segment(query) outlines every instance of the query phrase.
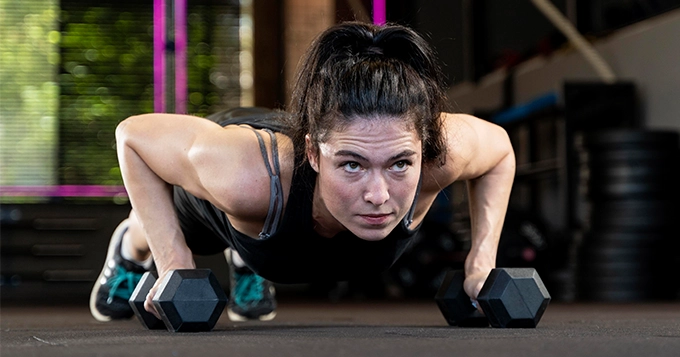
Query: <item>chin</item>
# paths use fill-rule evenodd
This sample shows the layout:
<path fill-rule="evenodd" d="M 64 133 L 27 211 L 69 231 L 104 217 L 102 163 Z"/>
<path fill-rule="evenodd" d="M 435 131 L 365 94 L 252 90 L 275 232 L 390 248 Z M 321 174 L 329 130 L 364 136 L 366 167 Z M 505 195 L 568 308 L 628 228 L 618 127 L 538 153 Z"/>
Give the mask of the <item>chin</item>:
<path fill-rule="evenodd" d="M 362 228 L 358 228 L 355 230 L 351 230 L 354 235 L 363 240 L 370 241 L 379 241 L 385 239 L 394 228 L 395 227 L 390 228 L 372 229 Z"/>
<path fill-rule="evenodd" d="M 363 240 L 368 241 L 379 241 L 384 239 L 388 235 L 372 236 L 358 236 L 357 234 L 357 237 Z"/>

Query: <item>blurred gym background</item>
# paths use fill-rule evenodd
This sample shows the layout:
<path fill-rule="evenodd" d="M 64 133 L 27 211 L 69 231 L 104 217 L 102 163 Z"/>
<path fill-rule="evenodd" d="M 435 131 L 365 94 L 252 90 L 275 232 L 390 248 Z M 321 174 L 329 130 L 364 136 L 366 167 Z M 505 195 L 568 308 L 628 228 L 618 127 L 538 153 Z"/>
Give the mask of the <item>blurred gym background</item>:
<path fill-rule="evenodd" d="M 625 302 L 680 299 L 678 216 L 680 94 L 680 0 L 550 0 L 567 24 L 552 17 L 533 0 L 47 0 L 0 0 L 0 295 L 3 303 L 84 304 L 101 267 L 111 232 L 130 209 L 117 165 L 114 136 L 116 124 L 130 115 L 155 111 L 187 113 L 202 116 L 239 105 L 285 108 L 298 58 L 316 34 L 339 21 L 393 22 L 408 25 L 424 35 L 438 51 L 446 78 L 451 110 L 473 114 L 504 126 L 511 136 L 518 160 L 517 175 L 498 255 L 498 267 L 536 267 L 555 301 Z M 461 267 L 470 244 L 465 183 L 456 183 L 440 194 L 415 245 L 388 273 L 352 281 L 278 287 L 280 299 L 360 300 L 365 299 L 432 299 L 446 270 Z M 228 290 L 227 266 L 221 256 L 198 258 L 198 266 L 211 268 Z"/>

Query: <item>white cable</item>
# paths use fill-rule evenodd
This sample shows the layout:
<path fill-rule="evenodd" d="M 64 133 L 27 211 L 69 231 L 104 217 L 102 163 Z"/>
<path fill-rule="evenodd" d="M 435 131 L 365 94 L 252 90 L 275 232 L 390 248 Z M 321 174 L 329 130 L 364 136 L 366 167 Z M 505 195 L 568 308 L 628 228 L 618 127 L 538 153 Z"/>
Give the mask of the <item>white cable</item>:
<path fill-rule="evenodd" d="M 616 77 L 612 69 L 589 42 L 580 34 L 569 20 L 548 0 L 531 0 L 534 5 L 551 21 L 554 26 L 558 28 L 567 39 L 582 53 L 585 58 L 591 65 L 604 82 L 608 83 L 612 83 L 616 82 Z"/>

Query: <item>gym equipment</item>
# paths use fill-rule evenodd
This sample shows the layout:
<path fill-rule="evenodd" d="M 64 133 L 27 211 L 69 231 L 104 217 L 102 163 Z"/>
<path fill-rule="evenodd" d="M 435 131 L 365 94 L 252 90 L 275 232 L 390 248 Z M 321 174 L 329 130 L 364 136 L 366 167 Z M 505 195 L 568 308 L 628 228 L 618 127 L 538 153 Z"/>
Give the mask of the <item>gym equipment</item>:
<path fill-rule="evenodd" d="M 212 330 L 225 307 L 227 302 L 227 297 L 213 273 L 208 269 L 178 269 L 170 272 L 163 280 L 153 299 L 154 306 L 161 316 L 162 322 L 169 331 L 178 332 L 189 332 L 208 331 Z M 139 300 L 141 296 L 145 296 L 153 285 L 151 274 L 145 274 L 144 284 L 140 283 L 133 294 L 134 300 Z M 149 323 L 142 313 L 137 315 L 145 326 L 155 326 L 155 322 Z M 139 310 L 138 304 L 134 304 L 131 296 L 131 304 L 135 305 L 134 309 Z"/>
<path fill-rule="evenodd" d="M 680 211 L 676 202 L 680 196 L 680 135 L 673 131 L 632 129 L 611 129 L 584 133 L 582 145 L 582 172 L 589 205 L 589 214 L 584 226 L 585 230 L 578 249 L 577 282 L 579 299 L 626 302 L 627 301 L 673 298 L 677 288 L 677 279 L 672 279 L 668 272 L 672 271 L 672 255 L 677 228 L 676 219 Z"/>
<path fill-rule="evenodd" d="M 618 150 L 637 150 L 642 149 L 673 150 L 677 150 L 678 146 L 679 134 L 673 131 L 657 130 L 616 129 L 600 130 L 602 131 L 589 132 L 584 138 L 584 146 L 598 151 L 615 149 Z"/>
<path fill-rule="evenodd" d="M 435 297 L 435 300 L 439 308 L 449 325 L 453 326 L 468 327 L 487 327 L 489 324 L 488 319 L 473 306 L 470 299 L 464 290 L 463 286 L 465 275 L 463 270 L 453 270 L 446 273 L 440 288 Z"/>
<path fill-rule="evenodd" d="M 491 271 L 478 296 L 477 300 L 486 317 L 486 324 L 466 294 L 463 287 L 464 271 L 452 271 L 448 272 L 435 298 L 440 309 L 449 324 L 464 327 L 481 327 L 489 324 L 493 327 L 502 328 L 535 328 L 540 320 L 551 299 L 549 294 L 536 270 L 532 268 L 496 268 Z"/>
<path fill-rule="evenodd" d="M 156 272 L 149 271 L 144 274 L 135 288 L 129 300 L 129 304 L 140 322 L 148 329 L 162 329 L 166 327 L 163 321 L 157 318 L 152 314 L 148 312 L 144 309 L 144 302 L 149 291 L 155 283 L 158 277 Z"/>
<path fill-rule="evenodd" d="M 677 204 L 668 200 L 633 199 L 594 202 L 593 207 L 590 213 L 591 219 L 591 230 L 595 232 L 616 232 L 620 231 L 627 232 L 633 231 L 638 232 L 666 232 L 673 231 L 676 224 L 675 219 L 678 213 Z"/>
<path fill-rule="evenodd" d="M 671 298 L 675 290 L 666 272 L 675 250 L 667 238 L 667 232 L 638 232 L 631 230 L 624 232 L 611 230 L 602 232 L 598 231 L 591 231 L 584 235 L 583 240 L 578 250 L 578 264 L 577 268 L 579 292 L 580 298 L 591 300 L 619 301 L 644 300 L 664 298 Z"/>

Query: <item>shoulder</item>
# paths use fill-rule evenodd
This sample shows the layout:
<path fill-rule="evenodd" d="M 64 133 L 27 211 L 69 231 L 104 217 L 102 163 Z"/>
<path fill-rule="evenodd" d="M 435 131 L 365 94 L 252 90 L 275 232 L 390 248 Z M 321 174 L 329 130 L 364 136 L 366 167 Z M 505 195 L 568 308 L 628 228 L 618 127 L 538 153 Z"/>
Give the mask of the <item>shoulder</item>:
<path fill-rule="evenodd" d="M 458 179 L 464 167 L 469 163 L 477 149 L 479 140 L 477 131 L 475 129 L 477 122 L 482 120 L 470 115 L 454 113 L 442 113 L 444 142 L 446 146 L 446 155 L 443 166 L 436 162 L 425 164 L 423 168 L 423 191 L 436 193 Z"/>
<path fill-rule="evenodd" d="M 210 195 L 207 199 L 227 213 L 232 220 L 255 221 L 266 218 L 270 202 L 271 180 L 267 165 L 274 172 L 275 155 L 272 150 L 272 139 L 266 131 L 245 126 L 229 125 L 223 129 L 222 140 L 218 142 L 206 143 L 204 148 L 195 150 L 193 161 L 206 161 L 200 178 Z M 291 183 L 294 166 L 294 157 L 292 141 L 289 137 L 280 133 L 274 133 L 277 144 L 277 157 L 284 194 L 284 203 L 287 198 Z M 262 150 L 256 133 L 261 137 L 264 150 Z M 212 148 L 223 148 L 216 151 Z"/>
<path fill-rule="evenodd" d="M 494 165 L 491 161 L 497 157 L 498 151 L 508 150 L 510 143 L 505 129 L 495 124 L 468 114 L 443 113 L 442 116 L 447 153 L 444 165 L 428 164 L 423 169 L 423 190 L 428 191 L 439 191 L 455 181 L 472 179 L 484 174 L 485 170 Z"/>
<path fill-rule="evenodd" d="M 512 150 L 506 131 L 500 126 L 468 114 L 461 114 L 443 113 L 442 116 L 447 154 L 444 164 L 432 163 L 425 164 L 422 169 L 422 184 L 418 199 L 414 222 L 419 222 L 430 207 L 439 193 L 454 182 L 474 179 L 483 175 L 496 165 L 502 157 Z"/>

